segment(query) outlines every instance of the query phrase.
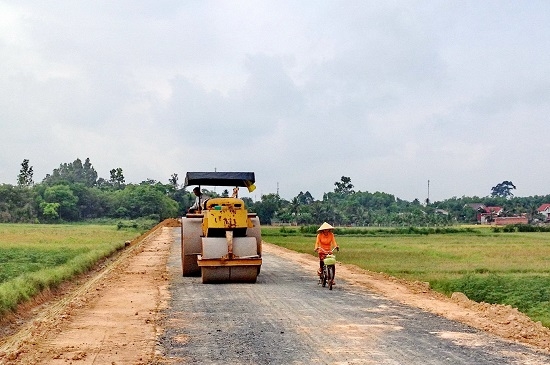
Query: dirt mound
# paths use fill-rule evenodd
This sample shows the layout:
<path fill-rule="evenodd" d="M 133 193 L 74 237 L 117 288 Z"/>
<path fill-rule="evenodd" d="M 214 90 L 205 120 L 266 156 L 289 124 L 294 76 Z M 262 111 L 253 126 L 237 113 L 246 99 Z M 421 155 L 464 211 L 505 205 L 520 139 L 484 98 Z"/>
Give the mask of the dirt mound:
<path fill-rule="evenodd" d="M 164 227 L 181 227 L 181 221 L 178 219 L 172 218 L 170 218 L 163 221 L 159 224 L 159 226 Z"/>

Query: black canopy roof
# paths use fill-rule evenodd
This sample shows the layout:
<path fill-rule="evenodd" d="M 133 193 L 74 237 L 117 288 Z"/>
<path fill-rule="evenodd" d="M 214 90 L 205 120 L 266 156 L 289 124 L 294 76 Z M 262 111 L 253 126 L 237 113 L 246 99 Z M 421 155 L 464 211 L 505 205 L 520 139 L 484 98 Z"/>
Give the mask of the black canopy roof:
<path fill-rule="evenodd" d="M 187 172 L 184 185 L 186 186 L 193 185 L 225 186 L 232 186 L 247 187 L 251 185 L 255 182 L 255 177 L 254 172 Z"/>

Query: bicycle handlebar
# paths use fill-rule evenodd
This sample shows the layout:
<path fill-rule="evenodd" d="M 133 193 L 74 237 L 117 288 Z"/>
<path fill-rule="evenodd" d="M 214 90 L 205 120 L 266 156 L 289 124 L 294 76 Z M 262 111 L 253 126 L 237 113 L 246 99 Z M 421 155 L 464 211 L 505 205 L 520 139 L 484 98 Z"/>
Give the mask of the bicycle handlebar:
<path fill-rule="evenodd" d="M 324 250 L 324 249 L 319 247 L 317 251 L 318 253 L 327 254 L 333 254 L 333 252 L 334 250 L 339 251 L 339 247 L 337 246 L 331 250 Z"/>

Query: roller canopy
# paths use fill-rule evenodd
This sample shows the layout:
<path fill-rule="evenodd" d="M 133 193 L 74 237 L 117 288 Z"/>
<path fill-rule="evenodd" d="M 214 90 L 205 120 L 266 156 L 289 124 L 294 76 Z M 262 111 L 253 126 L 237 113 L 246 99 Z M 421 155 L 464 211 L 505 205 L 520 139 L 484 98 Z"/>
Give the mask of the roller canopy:
<path fill-rule="evenodd" d="M 252 187 L 255 181 L 255 177 L 254 172 L 187 172 L 184 185 L 186 186 L 193 185 L 225 186 Z"/>

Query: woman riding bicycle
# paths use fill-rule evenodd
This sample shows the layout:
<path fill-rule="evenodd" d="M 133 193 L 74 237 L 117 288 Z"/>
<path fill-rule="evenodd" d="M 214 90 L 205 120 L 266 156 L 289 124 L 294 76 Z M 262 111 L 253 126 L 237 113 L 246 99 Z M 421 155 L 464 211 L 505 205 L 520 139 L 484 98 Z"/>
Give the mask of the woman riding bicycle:
<path fill-rule="evenodd" d="M 323 261 L 327 254 L 328 254 L 335 249 L 338 251 L 339 247 L 335 239 L 333 231 L 335 229 L 331 225 L 326 222 L 324 222 L 317 231 L 319 232 L 317 235 L 315 246 L 315 251 L 318 253 L 320 261 L 320 267 L 317 273 L 320 275 L 324 265 Z"/>

